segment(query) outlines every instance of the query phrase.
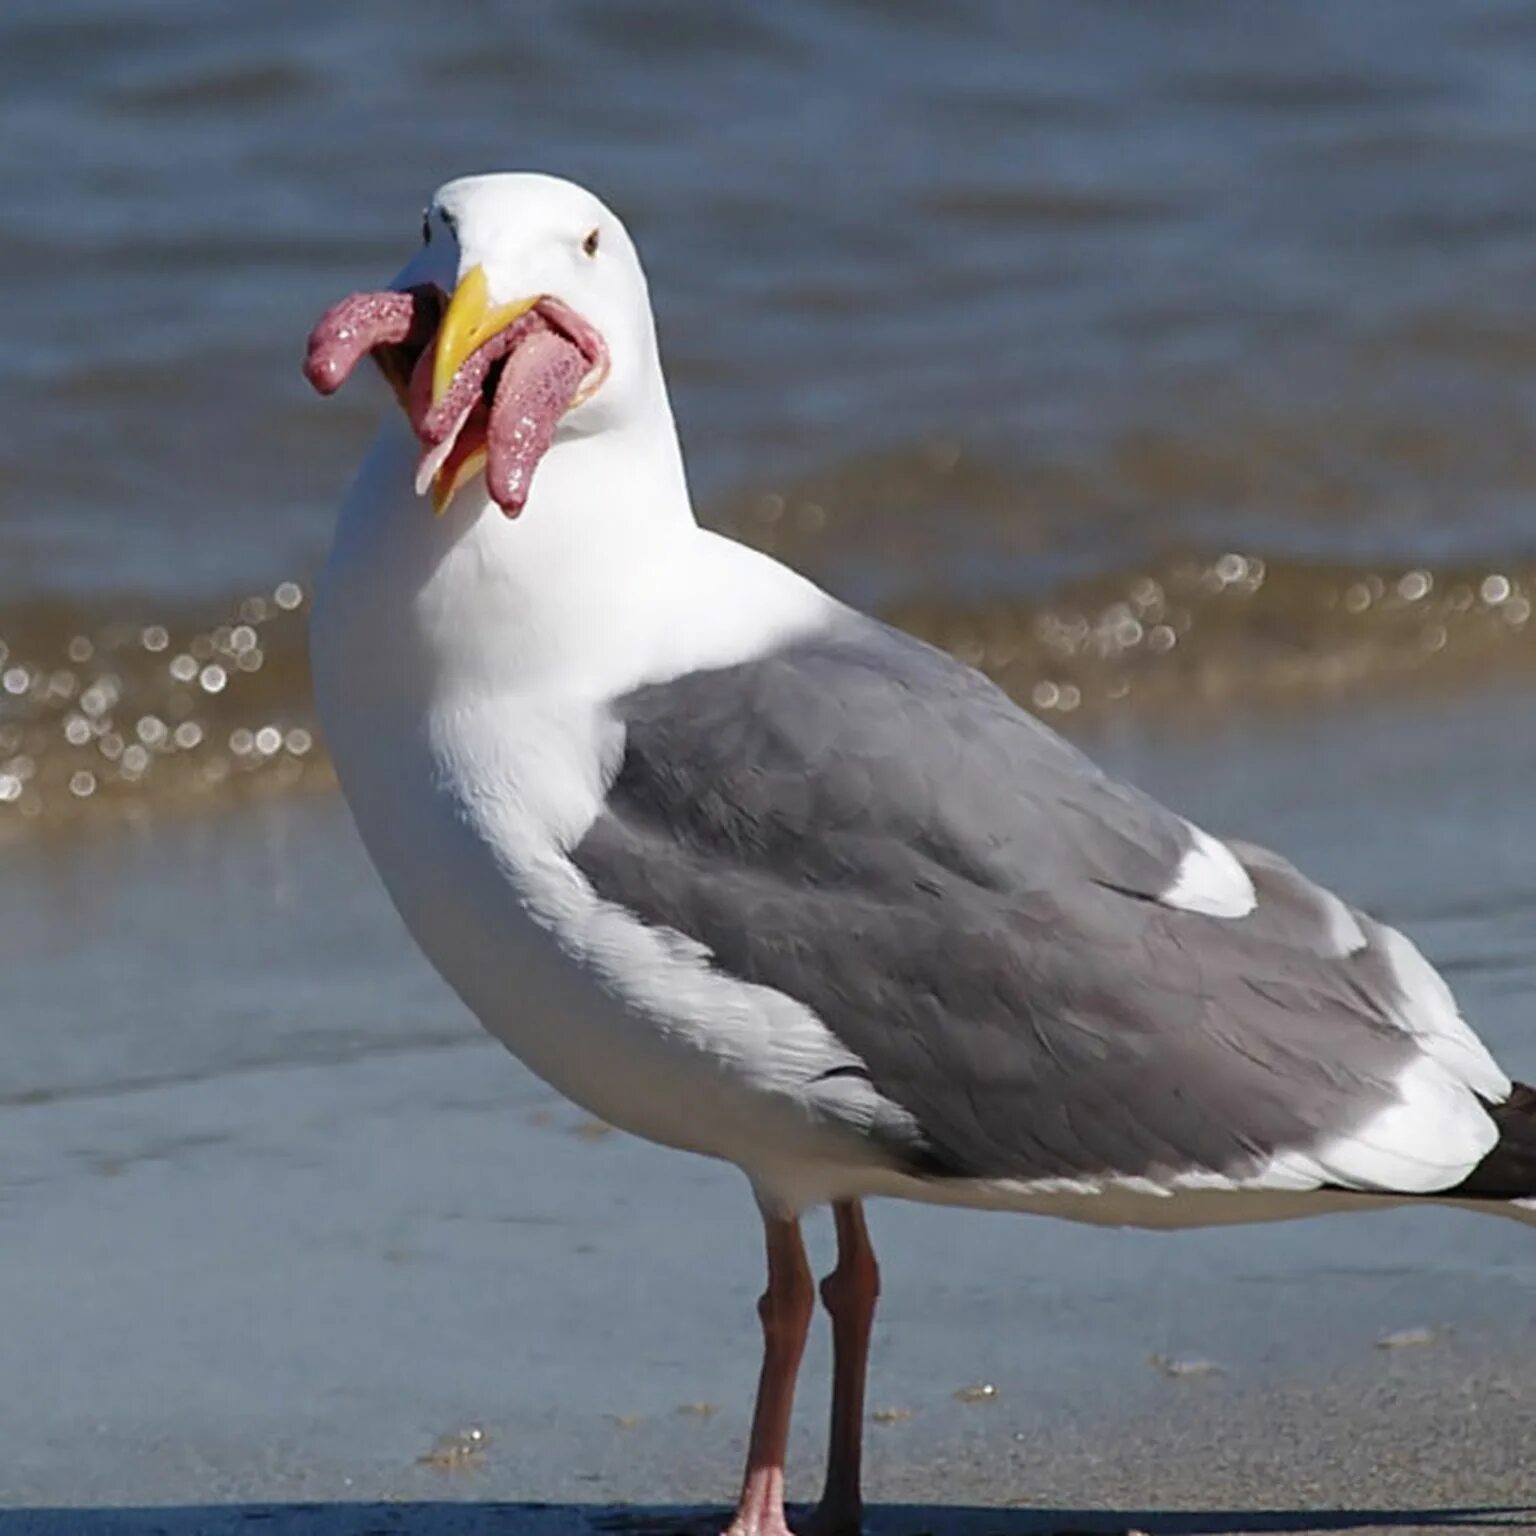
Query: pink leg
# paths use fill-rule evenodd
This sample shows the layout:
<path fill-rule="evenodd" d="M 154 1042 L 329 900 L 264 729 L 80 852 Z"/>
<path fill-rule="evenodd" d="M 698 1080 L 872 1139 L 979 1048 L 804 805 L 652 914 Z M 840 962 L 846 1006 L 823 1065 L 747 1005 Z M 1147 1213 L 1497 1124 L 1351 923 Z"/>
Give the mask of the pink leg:
<path fill-rule="evenodd" d="M 837 1266 L 822 1282 L 821 1295 L 832 1320 L 834 1355 L 833 1394 L 826 1483 L 812 1523 L 816 1536 L 855 1536 L 862 1522 L 861 1459 L 867 1361 L 875 1308 L 879 1292 L 879 1271 L 859 1201 L 846 1201 L 833 1206 L 839 1247 Z"/>
<path fill-rule="evenodd" d="M 784 1509 L 784 1467 L 796 1379 L 814 1307 L 814 1289 L 797 1219 L 764 1216 L 769 1284 L 758 1305 L 764 1336 L 764 1355 L 749 1444 L 747 1464 L 739 1502 L 726 1536 L 790 1536 Z"/>

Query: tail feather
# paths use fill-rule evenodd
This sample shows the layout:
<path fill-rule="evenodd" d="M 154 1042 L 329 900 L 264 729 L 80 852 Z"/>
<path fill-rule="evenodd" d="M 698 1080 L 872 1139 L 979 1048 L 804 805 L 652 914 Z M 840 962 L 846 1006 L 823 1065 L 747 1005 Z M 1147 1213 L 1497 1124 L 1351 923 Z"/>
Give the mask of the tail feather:
<path fill-rule="evenodd" d="M 1463 1182 L 1445 1194 L 1477 1200 L 1536 1200 L 1536 1088 L 1516 1082 L 1509 1097 L 1501 1104 L 1488 1106 L 1488 1112 L 1499 1130 L 1499 1140 Z"/>

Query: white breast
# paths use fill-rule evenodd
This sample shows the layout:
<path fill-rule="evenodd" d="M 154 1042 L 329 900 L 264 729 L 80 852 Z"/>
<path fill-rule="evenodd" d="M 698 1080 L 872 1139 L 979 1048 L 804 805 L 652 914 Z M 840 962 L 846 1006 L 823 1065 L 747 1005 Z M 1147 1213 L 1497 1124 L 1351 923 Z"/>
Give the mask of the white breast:
<path fill-rule="evenodd" d="M 507 563 L 506 540 L 525 531 L 492 513 L 457 529 L 434 523 L 420 503 L 381 498 L 379 479 L 399 470 L 399 449 L 382 446 L 351 497 L 318 598 L 312 638 L 317 699 L 339 776 L 363 839 L 414 939 L 487 1028 L 556 1088 L 603 1119 L 651 1139 L 728 1158 L 753 1171 L 816 1155 L 819 1140 L 832 1140 L 800 1086 L 851 1060 L 809 1010 L 785 996 L 717 974 L 684 936 L 650 928 L 598 898 L 566 854 L 593 823 L 622 749 L 621 729 L 605 706 L 616 694 L 696 665 L 725 665 L 824 615 L 830 600 L 780 567 L 692 528 L 666 550 L 631 553 L 626 568 L 590 558 L 547 580 L 526 581 Z M 591 615 L 601 610 L 610 620 L 595 637 Z M 606 594 L 582 589 L 606 580 Z"/>

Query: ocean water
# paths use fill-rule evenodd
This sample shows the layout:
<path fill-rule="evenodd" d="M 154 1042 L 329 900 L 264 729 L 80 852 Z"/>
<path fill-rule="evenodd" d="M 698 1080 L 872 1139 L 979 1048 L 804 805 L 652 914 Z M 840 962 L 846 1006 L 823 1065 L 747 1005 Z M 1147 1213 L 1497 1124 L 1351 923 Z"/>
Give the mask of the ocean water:
<path fill-rule="evenodd" d="M 0 275 L 10 302 L 0 394 L 0 828 L 327 780 L 310 713 L 301 610 L 342 487 L 384 399 L 361 383 L 330 403 L 309 395 L 297 367 L 308 325 L 336 296 L 387 279 L 417 242 L 420 208 L 442 179 L 479 168 L 544 168 L 590 182 L 630 221 L 647 259 L 670 377 L 701 512 L 975 659 L 1052 713 L 1140 714 L 1323 699 L 1416 678 L 1446 685 L 1526 666 L 1536 549 L 1530 154 L 1536 123 L 1536 8 L 1513 0 L 1092 4 L 584 3 L 462 6 L 440 27 L 413 5 L 19 0 L 0 13 Z"/>
<path fill-rule="evenodd" d="M 1507 0 L 1028 2 L 467 3 L 438 19 L 420 5 L 14 0 L 0 11 L 0 277 L 8 298 L 0 431 L 0 1502 L 62 1505 L 318 1496 L 709 1497 L 729 1492 L 752 1367 L 757 1236 L 739 1176 L 602 1134 L 486 1043 L 408 945 L 351 836 L 310 705 L 304 624 L 337 500 L 385 398 L 362 383 L 321 403 L 298 376 L 306 330 L 327 303 L 398 268 L 434 186 L 468 170 L 539 167 L 602 191 L 641 242 L 700 514 L 984 667 L 1044 716 L 1209 825 L 1265 839 L 1419 938 L 1515 1070 L 1536 1073 L 1535 627 L 1536 5 Z M 1160 1243 L 937 1212 L 884 1211 L 891 1325 L 876 1369 L 885 1474 L 955 1442 L 1162 1410 L 1173 1387 L 1148 1356 L 1209 1356 L 1253 1391 L 1343 1358 L 1386 1371 L 1378 1333 L 1422 1324 L 1525 1349 L 1531 1233 L 1436 1211 Z M 414 1458 L 471 1421 L 495 1431 L 485 1466 L 448 1485 Z M 990 1378 L 1010 1405 L 982 1432 L 952 1391 Z"/>

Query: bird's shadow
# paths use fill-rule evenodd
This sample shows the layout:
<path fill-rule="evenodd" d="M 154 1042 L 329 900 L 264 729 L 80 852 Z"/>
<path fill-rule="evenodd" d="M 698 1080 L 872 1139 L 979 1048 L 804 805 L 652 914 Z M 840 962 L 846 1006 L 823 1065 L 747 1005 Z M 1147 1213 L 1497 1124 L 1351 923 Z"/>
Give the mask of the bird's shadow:
<path fill-rule="evenodd" d="M 0 1536 L 717 1536 L 726 1523 L 726 1510 L 711 1507 L 425 1501 L 421 1502 L 256 1503 L 131 1507 L 16 1507 L 0 1509 Z M 1108 1536 L 1133 1530 L 1151 1536 L 1240 1536 L 1244 1533 L 1295 1533 L 1426 1529 L 1536 1531 L 1536 1506 L 1463 1506 L 1385 1510 L 1378 1508 L 1147 1510 L 889 1504 L 868 1509 L 865 1536 Z"/>

